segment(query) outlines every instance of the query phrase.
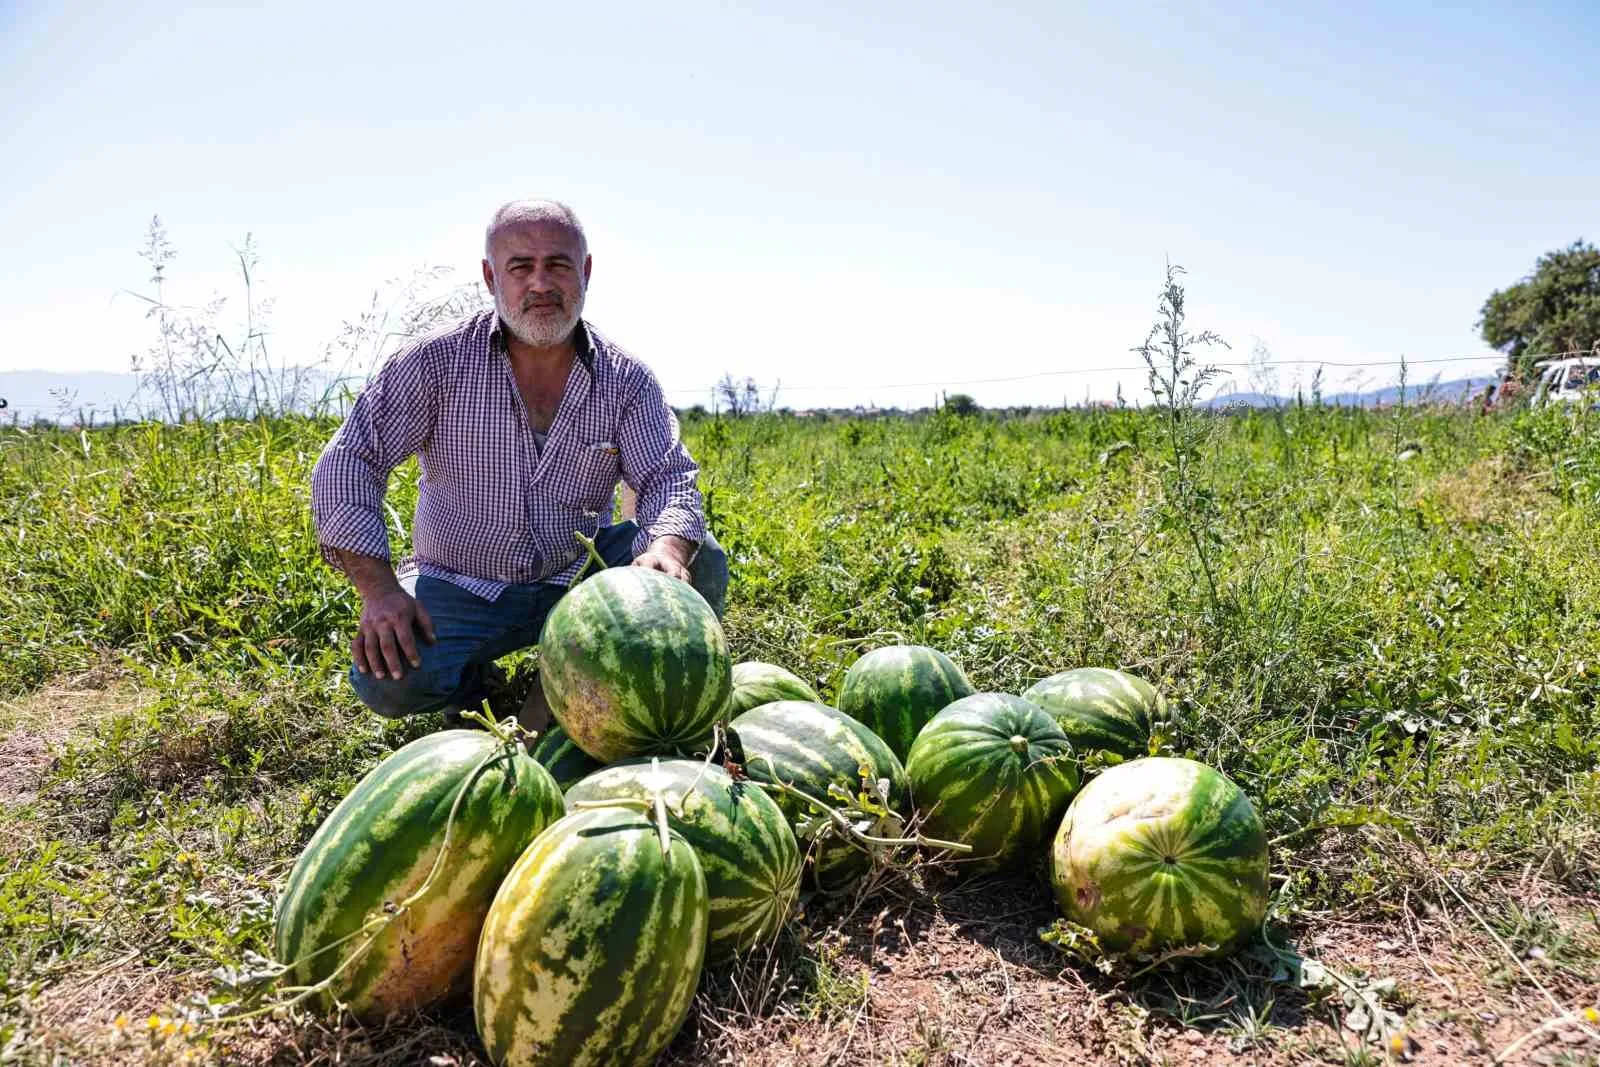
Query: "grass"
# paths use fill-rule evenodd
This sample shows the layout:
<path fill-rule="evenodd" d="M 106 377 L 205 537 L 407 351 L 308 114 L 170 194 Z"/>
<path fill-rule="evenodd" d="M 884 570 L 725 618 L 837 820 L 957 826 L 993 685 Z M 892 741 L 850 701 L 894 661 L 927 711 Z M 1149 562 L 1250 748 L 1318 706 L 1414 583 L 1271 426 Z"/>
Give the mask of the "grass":
<path fill-rule="evenodd" d="M 1311 406 L 1223 415 L 1161 412 L 1125 410 L 827 420 L 771 415 L 686 422 L 713 525 L 733 560 L 727 631 L 738 657 L 782 662 L 830 695 L 857 653 L 897 639 L 932 644 L 955 657 L 980 689 L 1017 692 L 1046 674 L 1080 664 L 1124 665 L 1160 684 L 1180 708 L 1183 752 L 1225 769 L 1258 804 L 1274 842 L 1276 913 L 1301 952 L 1360 970 L 1400 972 L 1408 1027 L 1435 1028 L 1454 1055 L 1475 1025 L 1447 986 L 1500 1004 L 1477 1038 L 1498 1048 L 1558 1012 L 1596 1004 L 1600 954 L 1600 538 L 1600 425 L 1568 411 L 1481 415 L 1448 407 L 1356 412 Z M 319 820 L 384 753 L 440 722 L 385 723 L 359 709 L 342 676 L 356 598 L 317 558 L 308 513 L 308 473 L 333 423 L 292 417 L 253 421 L 0 431 L 0 743 L 24 785 L 0 784 L 0 1061 L 387 1062 L 477 1055 L 469 1017 L 456 1012 L 377 1031 L 304 1020 L 234 1036 L 182 1030 L 229 990 L 219 974 L 267 951 L 274 890 Z M 1391 1051 L 1341 1030 L 1338 998 L 1293 987 L 1257 958 L 1108 976 L 1038 941 L 1049 899 L 1027 878 L 985 882 L 978 892 L 1016 899 L 1008 917 L 932 873 L 892 881 L 867 902 L 815 902 L 775 952 L 708 979 L 671 1062 L 957 1062 L 1088 1058 L 1182 1062 L 1192 1033 L 1212 1052 L 1287 1062 L 1384 1062 Z M 417 475 L 407 467 L 390 486 L 397 533 L 408 524 Z M 1559 1050 L 1592 1063 L 1584 1045 Z"/>

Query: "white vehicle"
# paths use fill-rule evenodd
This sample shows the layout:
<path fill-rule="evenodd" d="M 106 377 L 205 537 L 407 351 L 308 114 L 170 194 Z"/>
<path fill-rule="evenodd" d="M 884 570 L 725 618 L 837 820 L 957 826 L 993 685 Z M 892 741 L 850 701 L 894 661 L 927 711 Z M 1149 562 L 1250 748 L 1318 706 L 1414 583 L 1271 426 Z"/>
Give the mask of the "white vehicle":
<path fill-rule="evenodd" d="M 1545 360 L 1535 364 L 1536 376 L 1532 399 L 1533 406 L 1544 406 L 1548 404 L 1586 402 L 1600 405 L 1600 353 L 1584 356 Z"/>

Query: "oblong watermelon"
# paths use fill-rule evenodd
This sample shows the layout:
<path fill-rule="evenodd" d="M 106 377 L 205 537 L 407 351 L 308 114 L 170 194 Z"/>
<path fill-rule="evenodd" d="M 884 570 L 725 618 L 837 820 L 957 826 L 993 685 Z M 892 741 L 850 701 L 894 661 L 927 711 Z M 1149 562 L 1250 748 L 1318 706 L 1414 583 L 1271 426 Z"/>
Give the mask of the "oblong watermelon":
<path fill-rule="evenodd" d="M 864 775 L 869 789 L 879 779 L 889 780 L 889 808 L 897 814 L 905 811 L 907 788 L 903 765 L 878 736 L 859 722 L 835 708 L 817 702 L 781 701 L 762 705 L 737 716 L 730 725 L 744 752 L 746 773 L 756 781 L 771 782 L 774 776 L 808 796 L 838 809 L 842 802 L 828 793 L 830 784 L 843 788 L 852 797 L 862 792 Z M 812 878 L 822 889 L 839 889 L 855 881 L 871 867 L 871 855 L 834 833 L 804 834 L 800 829 L 821 810 L 788 794 L 773 791 L 773 797 L 795 828 L 811 864 Z M 901 827 L 897 819 L 888 821 L 873 836 L 897 836 Z"/>
<path fill-rule="evenodd" d="M 898 759 L 904 760 L 917 734 L 932 717 L 955 700 L 971 695 L 975 691 L 960 668 L 946 655 L 933 648 L 916 645 L 898 645 L 874 649 L 857 660 L 847 671 L 838 695 L 837 708 L 861 722 L 881 737 Z"/>
<path fill-rule="evenodd" d="M 604 764 L 644 754 L 703 751 L 709 744 L 714 724 L 725 715 L 731 690 L 731 664 L 724 632 L 711 607 L 690 584 L 642 567 L 619 567 L 601 571 L 570 590 L 549 614 L 540 635 L 540 681 L 555 718 L 579 748 Z"/>
<path fill-rule="evenodd" d="M 721 963 L 776 935 L 794 911 L 800 887 L 801 854 L 789 822 L 776 803 L 759 788 L 736 780 L 723 767 L 695 760 L 650 758 L 632 760 L 597 771 L 568 789 L 567 805 L 623 798 L 648 801 L 659 791 L 667 807 L 670 823 L 695 850 L 706 878 L 709 901 L 708 963 Z"/>
<path fill-rule="evenodd" d="M 443 843 L 452 806 L 466 784 L 450 836 L 448 853 L 426 895 L 378 935 L 332 986 L 330 994 L 364 1019 L 426 1007 L 467 987 L 480 928 L 501 881 L 526 846 L 565 811 L 556 783 L 519 745 L 512 747 L 483 730 L 443 730 L 408 743 L 378 764 L 326 818 L 296 862 L 275 907 L 274 950 L 295 985 L 311 985 L 327 977 L 366 942 L 362 937 L 326 948 L 359 929 L 371 917 L 406 899 L 425 882 Z"/>
<path fill-rule="evenodd" d="M 1165 698 L 1145 680 L 1131 674 L 1110 668 L 1086 667 L 1058 673 L 1036 683 L 1021 695 L 1042 707 L 1054 717 L 1080 754 L 1102 750 L 1128 759 L 1148 755 L 1153 731 L 1171 729 L 1172 716 Z"/>
<path fill-rule="evenodd" d="M 492 1061 L 505 1066 L 646 1064 L 662 1051 L 681 1027 L 699 981 L 707 942 L 708 902 L 705 878 L 693 848 L 674 830 L 664 852 L 654 822 L 632 809 L 618 807 L 574 812 L 554 824 L 527 849 L 505 879 L 483 925 L 474 972 L 474 1005 L 478 1031 Z"/>
<path fill-rule="evenodd" d="M 548 771 L 561 789 L 565 790 L 603 766 L 575 744 L 558 723 L 552 723 L 539 734 L 529 754 Z"/>
<path fill-rule="evenodd" d="M 1107 949 L 1139 953 L 1207 945 L 1220 952 L 1248 938 L 1260 925 L 1268 904 L 1268 847 L 1262 823 L 1244 792 L 1221 772 L 1189 759 L 1152 757 L 1130 761 L 1105 770 L 1082 789 L 1066 811 L 1052 848 L 1052 883 L 1058 906 L 1067 917 L 1094 930 Z"/>
<path fill-rule="evenodd" d="M 970 859 L 962 858 L 963 871 L 991 871 L 1033 853 L 1056 826 L 1079 784 L 1078 764 L 1066 736 L 1047 712 L 1030 702 L 1008 694 L 980 693 L 955 701 L 932 718 L 913 742 L 905 767 L 915 805 L 925 817 L 920 830 L 928 836 L 972 845 Z"/>
<path fill-rule="evenodd" d="M 781 666 L 757 661 L 748 661 L 735 664 L 732 670 L 732 695 L 730 701 L 730 715 L 736 715 L 762 704 L 783 700 L 798 700 L 820 702 L 821 698 L 805 681 Z"/>

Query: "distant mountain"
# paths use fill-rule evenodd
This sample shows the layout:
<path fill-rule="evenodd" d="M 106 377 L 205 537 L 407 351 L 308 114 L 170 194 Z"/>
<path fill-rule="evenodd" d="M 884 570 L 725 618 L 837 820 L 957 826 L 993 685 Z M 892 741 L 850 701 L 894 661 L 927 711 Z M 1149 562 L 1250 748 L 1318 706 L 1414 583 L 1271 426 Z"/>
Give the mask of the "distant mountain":
<path fill-rule="evenodd" d="M 14 416 L 19 422 L 30 423 L 37 419 L 75 421 L 81 413 L 92 413 L 96 422 L 112 420 L 114 408 L 118 414 L 133 412 L 138 381 L 135 374 L 97 371 L 63 372 L 28 370 L 0 373 L 0 397 L 6 401 L 6 407 L 0 414 L 8 423 Z"/>
<path fill-rule="evenodd" d="M 1476 394 L 1499 380 L 1495 376 L 1458 379 L 1446 382 L 1411 384 L 1406 387 L 1405 397 L 1407 404 L 1424 402 L 1441 403 L 1457 403 Z M 1374 407 L 1397 404 L 1400 397 L 1400 388 L 1396 385 L 1365 391 L 1349 391 L 1324 395 L 1322 400 L 1325 405 L 1352 407 Z M 1284 397 L 1254 392 L 1233 392 L 1208 399 L 1199 403 L 1201 408 L 1214 409 L 1240 406 L 1258 408 L 1293 405 L 1297 399 L 1293 396 Z M 1310 395 L 1305 395 L 1305 401 L 1310 402 Z"/>
<path fill-rule="evenodd" d="M 161 399 L 149 384 L 140 396 L 138 377 L 131 373 L 89 371 L 65 372 L 28 370 L 0 372 L 0 398 L 6 402 L 0 413 L 0 421 L 30 423 L 37 421 L 105 423 L 117 418 L 137 418 L 147 415 L 158 416 L 162 409 Z M 313 368 L 294 371 L 304 376 L 300 395 L 318 398 L 333 381 L 324 371 Z M 350 382 L 351 389 L 358 391 L 363 383 L 359 380 Z"/>

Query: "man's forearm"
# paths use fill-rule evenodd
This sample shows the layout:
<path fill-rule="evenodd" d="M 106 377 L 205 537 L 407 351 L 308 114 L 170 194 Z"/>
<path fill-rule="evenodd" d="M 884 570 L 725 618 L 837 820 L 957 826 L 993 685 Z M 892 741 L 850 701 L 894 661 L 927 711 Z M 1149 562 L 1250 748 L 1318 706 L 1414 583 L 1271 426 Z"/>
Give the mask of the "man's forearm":
<path fill-rule="evenodd" d="M 373 599 L 400 588 L 390 560 L 361 554 L 335 547 L 333 551 L 338 558 L 341 567 L 355 586 L 364 602 Z"/>

